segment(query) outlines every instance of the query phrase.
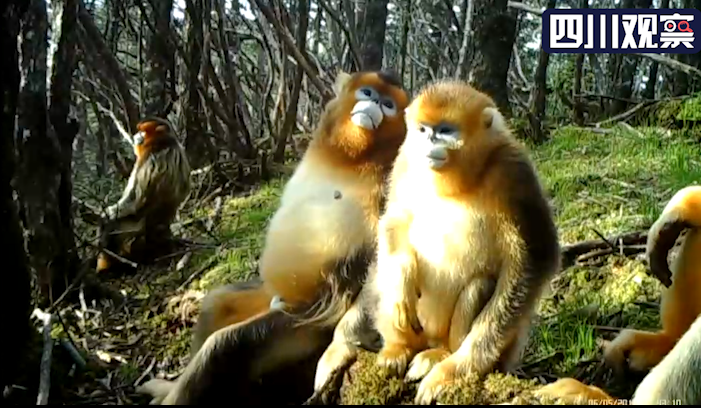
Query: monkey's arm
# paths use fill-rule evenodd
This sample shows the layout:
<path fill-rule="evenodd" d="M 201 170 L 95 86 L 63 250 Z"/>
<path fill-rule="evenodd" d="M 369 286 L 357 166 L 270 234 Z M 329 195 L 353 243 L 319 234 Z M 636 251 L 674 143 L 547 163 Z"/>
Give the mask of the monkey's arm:
<path fill-rule="evenodd" d="M 163 162 L 167 160 L 152 153 L 144 160 L 137 160 L 121 198 L 116 204 L 108 208 L 108 217 L 112 219 L 130 216 L 135 214 L 143 208 L 148 202 L 150 197 L 154 197 L 158 187 L 162 185 L 162 181 L 167 173 L 168 163 Z"/>
<path fill-rule="evenodd" d="M 540 294 L 544 284 L 559 268 L 560 253 L 557 238 L 557 232 L 546 200 L 533 198 L 533 189 L 539 185 L 536 174 L 525 161 L 515 161 L 514 163 L 504 165 L 504 173 L 495 175 L 502 180 L 492 180 L 511 192 L 505 207 L 509 209 L 509 214 L 502 214 L 511 221 L 502 224 L 500 242 L 502 258 L 494 294 L 475 320 L 471 329 L 455 354 L 455 360 L 462 370 L 470 370 L 482 375 L 494 369 L 506 349 L 526 335 L 521 330 L 523 319 L 528 319 Z"/>
<path fill-rule="evenodd" d="M 131 172 L 126 186 L 119 200 L 116 204 L 109 206 L 106 210 L 108 219 L 115 219 L 123 216 L 127 216 L 135 213 L 134 202 L 136 198 L 136 188 L 138 168 L 138 164 L 135 164 Z"/>
<path fill-rule="evenodd" d="M 416 313 L 417 289 L 415 285 L 416 263 L 416 256 L 407 239 L 411 216 L 402 210 L 390 208 L 380 221 L 378 239 L 377 273 L 373 276 L 375 290 L 380 292 L 378 307 L 378 325 L 391 324 L 396 331 L 403 332 L 419 331 L 420 327 Z M 390 322 L 384 322 L 384 316 L 390 317 Z M 384 328 L 377 328 L 381 331 L 385 331 Z"/>

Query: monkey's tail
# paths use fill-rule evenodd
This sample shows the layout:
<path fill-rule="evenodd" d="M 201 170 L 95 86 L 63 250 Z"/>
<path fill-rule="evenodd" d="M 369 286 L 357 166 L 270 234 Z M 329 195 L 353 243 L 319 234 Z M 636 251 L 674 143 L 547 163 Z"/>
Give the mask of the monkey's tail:
<path fill-rule="evenodd" d="M 689 228 L 694 229 L 701 227 L 701 186 L 689 186 L 678 191 L 664 208 L 662 213 L 650 229 L 647 241 L 647 254 L 648 262 L 651 272 L 668 288 L 671 284 L 671 272 L 667 261 L 668 255 L 682 231 Z"/>
<path fill-rule="evenodd" d="M 301 316 L 297 316 L 298 325 L 306 325 L 311 324 L 323 327 L 335 327 L 340 320 L 353 303 L 359 294 L 368 275 L 369 268 L 375 267 L 371 264 L 374 253 L 373 248 L 365 247 L 347 259 L 334 263 L 329 269 L 329 273 L 326 274 L 326 281 L 320 290 L 318 300 Z"/>

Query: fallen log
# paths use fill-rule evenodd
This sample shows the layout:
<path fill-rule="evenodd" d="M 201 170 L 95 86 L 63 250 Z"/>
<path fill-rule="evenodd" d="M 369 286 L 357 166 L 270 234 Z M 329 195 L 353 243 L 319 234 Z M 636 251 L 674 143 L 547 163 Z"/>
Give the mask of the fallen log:
<path fill-rule="evenodd" d="M 568 245 L 563 245 L 561 249 L 562 269 L 566 269 L 572 266 L 578 261 L 581 256 L 585 256 L 584 260 L 594 257 L 614 253 L 614 248 L 610 247 L 613 245 L 615 250 L 627 255 L 644 252 L 644 247 L 639 246 L 646 243 L 648 230 L 641 230 L 612 236 L 605 239 L 588 240 Z M 589 253 L 596 253 L 592 256 L 586 257 Z"/>

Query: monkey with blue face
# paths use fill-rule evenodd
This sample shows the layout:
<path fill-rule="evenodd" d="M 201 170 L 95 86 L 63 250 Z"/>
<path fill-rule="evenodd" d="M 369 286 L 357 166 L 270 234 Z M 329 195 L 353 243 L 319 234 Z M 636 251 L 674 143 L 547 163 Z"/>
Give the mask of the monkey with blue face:
<path fill-rule="evenodd" d="M 196 404 L 220 401 L 222 395 L 230 396 L 235 387 L 238 402 L 261 403 L 274 401 L 278 398 L 305 400 L 311 394 L 316 361 L 330 341 L 335 326 L 351 305 L 363 284 L 374 249 L 378 222 L 384 200 L 385 180 L 405 136 L 404 110 L 408 103 L 408 96 L 397 79 L 383 72 L 363 72 L 353 74 L 339 73 L 334 86 L 335 98 L 328 103 L 303 158 L 286 184 L 278 208 L 269 223 L 259 264 L 260 280 L 216 289 L 205 298 L 196 329 L 191 362 L 177 381 L 153 380 L 141 387 L 141 391 L 152 396 L 155 404 Z M 285 367 L 294 367 L 301 362 L 309 362 L 307 373 L 302 369 L 276 377 Z M 275 382 L 274 393 L 266 392 L 257 385 L 262 378 L 263 385 Z"/>

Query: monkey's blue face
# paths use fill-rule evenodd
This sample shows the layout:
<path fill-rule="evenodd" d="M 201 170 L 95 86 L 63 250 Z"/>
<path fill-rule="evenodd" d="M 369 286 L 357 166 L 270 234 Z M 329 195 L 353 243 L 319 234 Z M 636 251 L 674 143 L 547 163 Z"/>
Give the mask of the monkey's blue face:
<path fill-rule="evenodd" d="M 395 101 L 390 97 L 386 95 L 381 95 L 374 87 L 368 86 L 363 86 L 355 91 L 356 103 L 351 111 L 351 121 L 358 126 L 369 130 L 373 130 L 378 128 L 382 122 L 385 116 L 389 117 L 393 117 L 397 115 L 397 107 Z"/>
<path fill-rule="evenodd" d="M 145 133 L 140 131 L 133 135 L 133 142 L 135 146 L 141 145 L 144 141 L 145 137 Z"/>
<path fill-rule="evenodd" d="M 408 135 L 405 143 L 415 157 L 420 157 L 427 158 L 429 166 L 433 169 L 440 169 L 447 163 L 450 150 L 457 150 L 461 148 L 463 144 L 458 126 L 445 122 L 434 124 L 423 122 L 417 123 L 407 123 L 408 127 Z"/>

